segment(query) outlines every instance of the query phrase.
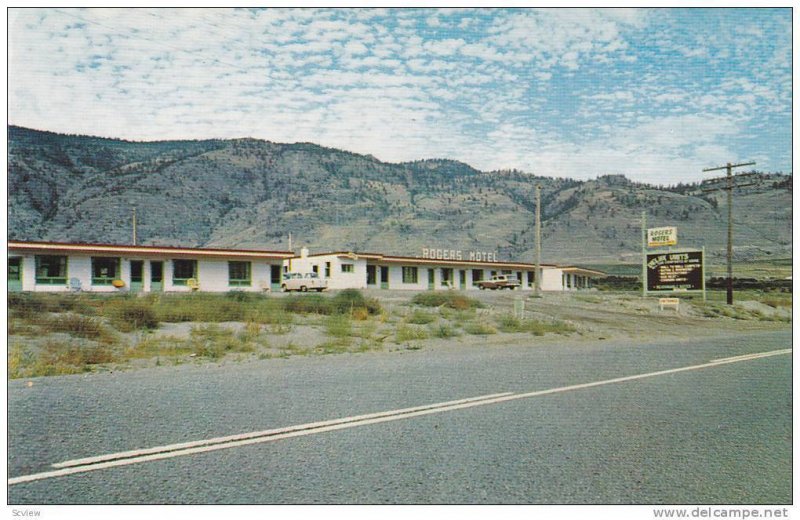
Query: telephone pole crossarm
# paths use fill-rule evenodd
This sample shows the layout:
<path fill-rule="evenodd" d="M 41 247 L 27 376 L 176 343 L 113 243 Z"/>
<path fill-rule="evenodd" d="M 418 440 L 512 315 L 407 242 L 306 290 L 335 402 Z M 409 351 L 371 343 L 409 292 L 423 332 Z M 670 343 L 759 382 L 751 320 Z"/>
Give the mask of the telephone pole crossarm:
<path fill-rule="evenodd" d="M 730 164 L 730 163 L 724 166 L 710 168 L 706 168 L 702 170 L 704 172 L 730 169 L 738 167 L 754 165 L 757 163 L 753 162 L 746 162 L 748 163 Z"/>

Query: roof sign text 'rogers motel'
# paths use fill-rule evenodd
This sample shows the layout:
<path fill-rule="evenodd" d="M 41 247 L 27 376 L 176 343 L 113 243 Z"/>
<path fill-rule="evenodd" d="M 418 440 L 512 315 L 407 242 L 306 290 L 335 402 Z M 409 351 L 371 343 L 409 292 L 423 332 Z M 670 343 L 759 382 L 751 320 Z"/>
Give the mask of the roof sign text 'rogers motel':
<path fill-rule="evenodd" d="M 460 260 L 491 262 L 498 262 L 496 252 L 469 251 L 465 256 L 461 250 L 457 250 L 430 248 L 422 248 L 422 259 L 451 260 L 462 261 Z"/>

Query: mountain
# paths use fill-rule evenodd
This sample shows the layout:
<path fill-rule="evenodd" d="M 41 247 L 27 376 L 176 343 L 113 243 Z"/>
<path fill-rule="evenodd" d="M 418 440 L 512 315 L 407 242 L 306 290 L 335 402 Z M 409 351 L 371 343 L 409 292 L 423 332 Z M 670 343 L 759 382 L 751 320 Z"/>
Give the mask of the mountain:
<path fill-rule="evenodd" d="M 497 252 L 500 259 L 532 261 L 534 253 L 535 185 L 542 185 L 542 256 L 544 262 L 598 262 L 637 261 L 641 246 L 641 212 L 646 210 L 648 227 L 677 225 L 680 247 L 704 247 L 711 256 L 724 255 L 727 225 L 726 192 L 704 193 L 700 184 L 659 187 L 633 182 L 622 176 L 608 175 L 589 181 L 541 177 L 517 171 L 481 171 L 453 160 L 425 160 L 403 163 L 384 163 L 372 157 L 306 143 L 286 144 L 250 139 L 143 142 L 59 134 L 12 126 L 8 127 L 8 239 L 131 244 L 132 210 L 136 207 L 138 244 L 286 249 L 290 232 L 296 248 L 304 244 L 314 252 L 344 249 L 414 256 L 426 247 Z M 791 255 L 791 176 L 761 173 L 758 184 L 734 190 L 735 256 L 740 259 Z"/>

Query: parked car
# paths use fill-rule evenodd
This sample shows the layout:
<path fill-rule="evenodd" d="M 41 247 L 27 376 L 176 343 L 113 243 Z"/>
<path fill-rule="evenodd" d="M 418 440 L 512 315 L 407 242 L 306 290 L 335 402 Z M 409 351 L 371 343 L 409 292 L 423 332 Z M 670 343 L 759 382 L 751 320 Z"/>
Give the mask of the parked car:
<path fill-rule="evenodd" d="M 476 284 L 481 290 L 488 289 L 496 290 L 497 289 L 518 289 L 521 285 L 516 276 L 502 275 L 492 276 L 489 280 L 480 281 Z"/>
<path fill-rule="evenodd" d="M 327 289 L 327 280 L 320 278 L 318 273 L 312 272 L 308 273 L 284 273 L 281 288 L 282 292 L 297 291 L 306 292 L 310 290 L 321 292 Z"/>

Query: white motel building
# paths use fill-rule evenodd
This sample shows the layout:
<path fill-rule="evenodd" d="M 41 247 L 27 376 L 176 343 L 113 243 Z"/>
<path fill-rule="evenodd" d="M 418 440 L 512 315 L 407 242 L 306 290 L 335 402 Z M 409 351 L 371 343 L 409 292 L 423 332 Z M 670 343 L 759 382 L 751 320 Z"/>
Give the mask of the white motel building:
<path fill-rule="evenodd" d="M 8 291 L 175 292 L 198 290 L 206 292 L 249 291 L 279 291 L 283 272 L 314 272 L 327 281 L 329 288 L 432 290 L 448 289 L 477 290 L 477 282 L 502 274 L 517 276 L 524 290 L 532 290 L 535 282 L 534 264 L 497 261 L 495 254 L 473 253 L 462 255 L 460 251 L 424 250 L 421 258 L 367 253 L 333 252 L 310 255 L 304 247 L 299 257 L 288 251 L 270 251 L 250 250 L 10 241 L 8 245 Z M 577 267 L 541 264 L 542 277 L 541 286 L 544 291 L 567 291 L 590 288 L 593 279 L 603 277 L 605 273 Z"/>

